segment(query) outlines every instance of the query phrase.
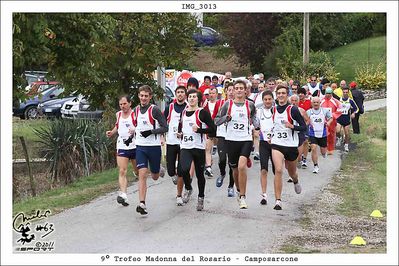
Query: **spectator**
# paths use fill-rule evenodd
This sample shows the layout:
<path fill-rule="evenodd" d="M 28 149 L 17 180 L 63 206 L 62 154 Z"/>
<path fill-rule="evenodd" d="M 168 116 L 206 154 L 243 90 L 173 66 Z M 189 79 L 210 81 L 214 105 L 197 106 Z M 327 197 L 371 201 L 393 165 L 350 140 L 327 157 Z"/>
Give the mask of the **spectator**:
<path fill-rule="evenodd" d="M 203 94 L 204 94 L 205 90 L 210 88 L 211 84 L 211 77 L 209 76 L 204 76 L 204 80 L 203 84 L 199 87 L 199 91 Z"/>
<path fill-rule="evenodd" d="M 364 96 L 362 91 L 357 88 L 357 83 L 355 82 L 351 82 L 350 85 L 350 92 L 352 92 L 353 99 L 358 107 L 359 109 L 360 110 L 356 113 L 354 118 L 352 118 L 352 123 L 353 133 L 356 134 L 360 134 L 360 130 L 359 121 L 360 114 L 363 114 L 364 112 L 364 106 L 363 104 L 364 100 Z"/>

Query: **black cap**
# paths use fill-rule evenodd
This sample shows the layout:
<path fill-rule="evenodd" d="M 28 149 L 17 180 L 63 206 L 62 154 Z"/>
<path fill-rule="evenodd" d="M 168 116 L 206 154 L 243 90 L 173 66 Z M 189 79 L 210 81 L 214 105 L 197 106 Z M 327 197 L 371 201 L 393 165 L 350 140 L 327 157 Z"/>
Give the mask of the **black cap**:
<path fill-rule="evenodd" d="M 323 85 L 329 83 L 331 82 L 326 78 L 323 78 L 320 83 L 321 84 Z"/>
<path fill-rule="evenodd" d="M 294 80 L 292 85 L 296 85 L 296 86 L 300 87 L 300 83 L 299 80 Z"/>

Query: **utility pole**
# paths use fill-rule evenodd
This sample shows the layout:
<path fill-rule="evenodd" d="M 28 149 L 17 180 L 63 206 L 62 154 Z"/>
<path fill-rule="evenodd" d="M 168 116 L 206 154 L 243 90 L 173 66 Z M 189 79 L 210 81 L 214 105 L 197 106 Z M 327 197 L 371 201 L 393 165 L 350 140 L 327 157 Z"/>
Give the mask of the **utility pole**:
<path fill-rule="evenodd" d="M 305 65 L 309 63 L 309 13 L 304 13 L 303 32 L 303 64 Z"/>

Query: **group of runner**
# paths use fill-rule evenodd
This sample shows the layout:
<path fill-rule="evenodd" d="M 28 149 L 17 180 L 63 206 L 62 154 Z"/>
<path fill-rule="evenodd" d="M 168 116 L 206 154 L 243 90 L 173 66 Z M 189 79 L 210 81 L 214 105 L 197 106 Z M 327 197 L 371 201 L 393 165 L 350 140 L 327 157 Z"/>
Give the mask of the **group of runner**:
<path fill-rule="evenodd" d="M 196 210 L 201 211 L 204 207 L 205 175 L 212 177 L 212 147 L 216 145 L 219 158 L 219 169 L 220 175 L 216 180 L 216 186 L 221 187 L 225 178 L 227 162 L 229 167 L 228 197 L 237 196 L 239 209 L 247 209 L 246 197 L 247 189 L 247 168 L 252 166 L 250 155 L 254 150 L 256 159 L 260 160 L 261 205 L 266 205 L 268 201 L 266 191 L 270 160 L 274 178 L 275 210 L 281 210 L 282 177 L 286 168 L 296 193 L 300 194 L 302 190 L 297 171 L 297 161 L 302 168 L 307 168 L 307 154 L 310 142 L 311 157 L 314 165 L 313 173 L 317 174 L 320 169 L 318 163 L 318 146 L 323 157 L 334 152 L 335 146 L 335 133 L 337 129 L 338 143 L 345 135 L 345 151 L 348 151 L 350 121 L 360 109 L 350 97 L 350 91 L 346 86 L 340 87 L 343 96 L 337 98 L 327 79 L 322 79 L 318 84 L 315 76 L 310 77 L 309 83 L 303 86 L 297 81 L 284 82 L 273 78 L 266 80 L 255 78 L 249 81 L 240 80 L 232 81 L 228 72 L 222 86 L 216 80 L 207 76 L 212 83 L 199 87 L 198 79 L 190 78 L 185 86 L 178 86 L 175 90 L 175 99 L 162 112 L 156 105 L 151 104 L 152 90 L 148 85 L 141 86 L 138 93 L 140 104 L 132 109 L 130 97 L 126 95 L 119 97 L 120 110 L 116 115 L 115 127 L 105 133 L 109 138 L 118 133 L 117 148 L 117 162 L 119 169 L 119 182 L 120 190 L 116 201 L 124 206 L 128 206 L 126 174 L 129 162 L 132 162 L 134 172 L 138 174 L 139 202 L 135 210 L 142 215 L 147 215 L 146 198 L 148 169 L 155 181 L 160 175 L 162 151 L 161 146 L 165 135 L 167 172 L 176 186 L 176 205 L 181 206 L 190 201 L 193 190 L 192 181 L 195 174 L 197 180 L 198 194 Z"/>

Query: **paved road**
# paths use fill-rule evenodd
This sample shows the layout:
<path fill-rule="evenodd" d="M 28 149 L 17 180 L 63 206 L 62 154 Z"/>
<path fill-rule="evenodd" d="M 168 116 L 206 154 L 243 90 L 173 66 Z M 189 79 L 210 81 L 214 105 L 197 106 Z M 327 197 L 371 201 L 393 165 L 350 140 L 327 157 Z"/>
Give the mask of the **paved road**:
<path fill-rule="evenodd" d="M 303 208 L 314 201 L 340 166 L 340 150 L 333 155 L 319 159 L 320 173 L 316 175 L 312 173 L 312 167 L 298 170 L 301 184 L 303 189 L 300 195 L 295 194 L 292 183 L 287 183 L 287 172 L 283 178 L 283 211 L 273 211 L 274 199 L 272 176 L 268 177 L 268 187 L 269 203 L 266 207 L 259 204 L 260 196 L 259 163 L 255 162 L 248 172 L 247 201 L 249 209 L 240 211 L 236 198 L 227 198 L 227 183 L 220 188 L 215 187 L 215 178 L 207 179 L 205 194 L 205 207 L 203 212 L 196 211 L 196 195 L 198 191 L 194 182 L 194 197 L 187 205 L 180 207 L 175 205 L 175 187 L 169 177 L 161 178 L 157 181 L 148 178 L 149 187 L 146 200 L 149 214 L 146 218 L 134 212 L 138 198 L 137 183 L 132 184 L 128 189 L 128 195 L 131 205 L 125 208 L 116 203 L 116 192 L 108 194 L 88 204 L 71 209 L 49 218 L 46 221 L 54 224 L 55 231 L 48 240 L 55 241 L 55 253 L 196 253 L 273 253 L 279 242 L 289 235 L 291 230 L 298 225 L 297 220 L 301 218 Z M 366 110 L 377 109 L 383 106 L 382 100 L 366 102 Z M 215 177 L 219 172 L 214 162 Z M 16 239 L 14 234 L 14 244 Z"/>

